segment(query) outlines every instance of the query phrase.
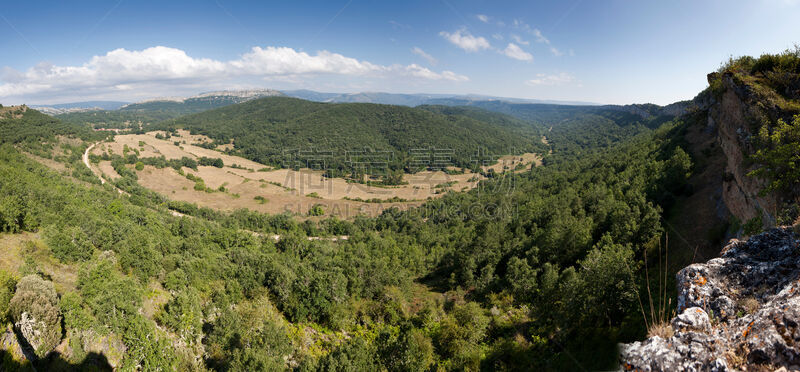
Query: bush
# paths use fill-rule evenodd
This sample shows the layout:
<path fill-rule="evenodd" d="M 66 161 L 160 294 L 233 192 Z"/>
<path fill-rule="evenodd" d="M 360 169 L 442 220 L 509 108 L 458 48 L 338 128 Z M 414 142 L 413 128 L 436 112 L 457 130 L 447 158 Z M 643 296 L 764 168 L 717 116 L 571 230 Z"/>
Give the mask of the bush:
<path fill-rule="evenodd" d="M 194 288 L 190 288 L 179 292 L 164 307 L 163 311 L 157 314 L 157 320 L 170 328 L 183 340 L 190 345 L 198 341 L 202 333 L 203 317 L 200 302 L 200 296 Z"/>
<path fill-rule="evenodd" d="M 14 289 L 16 285 L 16 281 L 11 275 L 11 274 L 4 270 L 0 270 L 0 326 L 3 326 L 9 314 L 9 304 L 12 297 L 14 293 Z"/>
<path fill-rule="evenodd" d="M 325 214 L 324 206 L 321 204 L 315 204 L 308 212 L 309 217 L 310 216 L 321 216 Z"/>
<path fill-rule="evenodd" d="M 760 147 L 751 158 L 762 166 L 747 175 L 763 177 L 770 181 L 769 186 L 763 192 L 792 189 L 800 180 L 800 144 L 800 115 L 795 115 L 790 124 L 781 119 L 771 128 L 764 126 L 760 129 L 756 138 Z"/>
<path fill-rule="evenodd" d="M 55 348 L 61 340 L 62 332 L 57 295 L 52 282 L 46 281 L 35 275 L 29 275 L 22 278 L 17 285 L 16 293 L 10 302 L 10 311 L 18 329 L 27 342 L 33 347 L 37 356 L 42 358 Z"/>
<path fill-rule="evenodd" d="M 376 355 L 375 349 L 360 337 L 348 341 L 320 359 L 317 368 L 318 371 L 371 371 L 380 370 Z"/>
<path fill-rule="evenodd" d="M 13 194 L 12 196 L 0 197 L 0 232 L 7 232 L 16 233 L 25 230 L 30 231 L 38 227 L 38 223 L 31 213 L 26 201 L 22 198 Z"/>
<path fill-rule="evenodd" d="M 60 228 L 52 226 L 45 229 L 45 241 L 55 257 L 64 262 L 84 261 L 90 259 L 94 250 L 94 247 L 89 239 L 80 227 L 66 227 Z"/>

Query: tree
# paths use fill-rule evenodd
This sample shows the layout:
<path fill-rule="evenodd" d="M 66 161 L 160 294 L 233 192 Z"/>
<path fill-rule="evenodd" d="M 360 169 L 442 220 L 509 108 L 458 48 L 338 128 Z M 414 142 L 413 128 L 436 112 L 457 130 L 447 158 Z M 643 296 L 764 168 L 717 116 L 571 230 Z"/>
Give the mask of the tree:
<path fill-rule="evenodd" d="M 585 305 L 582 307 L 587 311 L 583 314 L 601 316 L 605 318 L 608 324 L 617 324 L 621 320 L 629 306 L 636 298 L 636 284 L 634 280 L 634 272 L 635 264 L 633 260 L 633 250 L 629 247 L 614 243 L 608 236 L 604 236 L 598 244 L 590 251 L 585 259 L 580 262 L 581 269 L 580 274 L 581 293 L 574 295 L 579 295 Z"/>
<path fill-rule="evenodd" d="M 766 191 L 790 188 L 800 182 L 800 115 L 795 115 L 791 123 L 787 123 L 780 118 L 771 129 L 766 125 L 762 126 L 756 138 L 762 147 L 751 157 L 757 162 L 762 166 L 748 175 L 764 177 L 772 181 Z"/>
<path fill-rule="evenodd" d="M 50 226 L 45 229 L 45 239 L 54 256 L 59 259 L 66 262 L 83 261 L 90 259 L 94 250 L 94 247 L 89 239 L 80 227 L 64 227 Z"/>
<path fill-rule="evenodd" d="M 380 366 L 377 361 L 376 353 L 373 346 L 369 345 L 362 337 L 355 337 L 334 350 L 320 359 L 317 368 L 318 371 L 333 372 L 378 371 Z"/>
<path fill-rule="evenodd" d="M 58 298 L 52 282 L 44 280 L 36 275 L 29 275 L 22 278 L 17 285 L 16 292 L 9 305 L 12 317 L 15 321 L 15 325 L 25 339 L 34 349 L 36 355 L 41 359 L 57 346 L 61 339 L 62 334 L 61 321 L 59 313 Z"/>

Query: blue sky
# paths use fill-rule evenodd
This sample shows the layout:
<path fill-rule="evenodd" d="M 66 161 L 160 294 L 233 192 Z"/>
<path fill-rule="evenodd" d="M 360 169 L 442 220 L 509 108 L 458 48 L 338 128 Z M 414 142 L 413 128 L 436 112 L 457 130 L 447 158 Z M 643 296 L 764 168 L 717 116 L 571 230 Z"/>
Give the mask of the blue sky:
<path fill-rule="evenodd" d="M 159 96 L 188 95 L 210 90 L 245 88 L 303 89 L 334 92 L 381 91 L 403 93 L 453 93 L 606 103 L 667 103 L 691 98 L 706 86 L 705 75 L 730 56 L 781 51 L 800 41 L 800 0 L 713 1 L 562 1 L 558 2 L 429 0 L 425 1 L 233 1 L 229 0 L 161 1 L 108 0 L 104 1 L 5 1 L 0 11 L 0 104 L 51 103 L 101 99 L 133 101 Z"/>

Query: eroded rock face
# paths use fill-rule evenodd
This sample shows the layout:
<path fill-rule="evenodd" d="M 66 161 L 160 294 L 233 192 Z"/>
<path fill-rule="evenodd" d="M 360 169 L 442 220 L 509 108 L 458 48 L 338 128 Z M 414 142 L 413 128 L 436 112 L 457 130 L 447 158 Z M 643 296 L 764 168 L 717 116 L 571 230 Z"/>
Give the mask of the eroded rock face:
<path fill-rule="evenodd" d="M 716 125 L 718 129 L 718 141 L 727 159 L 727 163 L 725 168 L 726 178 L 723 185 L 723 200 L 732 214 L 744 222 L 756 217 L 761 217 L 763 222 L 764 226 L 774 226 L 775 222 L 773 215 L 777 212 L 779 202 L 774 194 L 765 196 L 758 193 L 768 185 L 764 179 L 746 176 L 755 166 L 745 161 L 748 156 L 754 153 L 751 130 L 752 123 L 763 119 L 764 115 L 761 111 L 758 100 L 751 91 L 750 87 L 737 82 L 730 74 L 724 74 L 721 78 L 725 91 L 718 100 L 709 105 L 708 120 Z"/>
<path fill-rule="evenodd" d="M 721 256 L 705 263 L 688 266 L 677 274 L 678 292 L 678 316 L 672 320 L 673 336 L 668 339 L 655 336 L 644 341 L 620 346 L 622 369 L 648 371 L 725 371 L 750 369 L 754 367 L 800 369 L 800 278 L 800 237 L 790 228 L 777 228 L 752 237 L 746 241 L 732 240 L 723 250 Z"/>

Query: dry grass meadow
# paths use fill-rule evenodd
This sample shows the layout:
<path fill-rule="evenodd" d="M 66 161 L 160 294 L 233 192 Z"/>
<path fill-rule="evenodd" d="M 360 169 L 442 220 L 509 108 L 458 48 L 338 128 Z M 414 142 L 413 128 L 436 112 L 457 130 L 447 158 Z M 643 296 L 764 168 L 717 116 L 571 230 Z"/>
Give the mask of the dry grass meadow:
<path fill-rule="evenodd" d="M 225 167 L 199 166 L 197 170 L 182 168 L 183 173 L 201 177 L 208 190 L 194 190 L 195 182 L 171 168 L 158 169 L 150 165 L 137 172 L 141 185 L 175 200 L 190 202 L 203 206 L 221 210 L 231 210 L 243 208 L 269 213 L 288 212 L 304 216 L 314 205 L 322 204 L 326 211 L 325 215 L 334 215 L 341 218 L 353 217 L 358 214 L 374 216 L 391 207 L 405 208 L 418 205 L 430 198 L 437 198 L 449 191 L 466 191 L 476 187 L 483 176 L 469 172 L 453 175 L 440 171 L 428 171 L 404 175 L 405 184 L 398 186 L 372 186 L 349 182 L 341 178 L 324 178 L 321 171 L 302 169 L 297 171 L 286 169 L 274 169 L 254 161 L 194 145 L 199 143 L 210 142 L 209 138 L 199 135 L 191 135 L 186 131 L 178 131 L 179 136 L 164 140 L 155 137 L 157 133 L 116 135 L 113 142 L 102 143 L 92 149 L 91 153 L 97 155 L 105 153 L 122 155 L 126 144 L 131 151 L 138 150 L 141 158 L 163 156 L 168 159 L 209 157 L 222 159 Z M 514 156 L 502 156 L 497 164 L 483 167 L 484 171 L 493 168 L 495 172 L 512 171 L 521 172 L 541 164 L 541 157 L 531 153 Z M 108 179 L 115 179 L 119 177 L 107 160 L 93 165 L 94 170 L 100 172 Z M 226 144 L 221 150 L 232 148 L 232 144 Z"/>

